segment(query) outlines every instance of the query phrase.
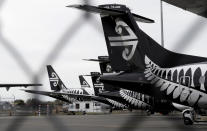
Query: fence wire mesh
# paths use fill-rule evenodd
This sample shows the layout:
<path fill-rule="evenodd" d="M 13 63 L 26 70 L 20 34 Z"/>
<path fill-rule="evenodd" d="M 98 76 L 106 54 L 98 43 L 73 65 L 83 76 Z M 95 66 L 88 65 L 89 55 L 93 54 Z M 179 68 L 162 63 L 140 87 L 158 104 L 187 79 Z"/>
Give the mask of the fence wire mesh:
<path fill-rule="evenodd" d="M 45 67 L 48 63 L 53 64 L 57 60 L 58 56 L 68 44 L 73 44 L 69 41 L 74 37 L 75 37 L 79 30 L 87 23 L 95 29 L 98 33 L 102 33 L 102 30 L 96 27 L 97 21 L 90 13 L 82 13 L 77 19 L 74 23 L 67 28 L 65 30 L 60 36 L 58 40 L 42 63 L 38 71 L 34 72 L 28 63 L 24 58 L 21 53 L 10 40 L 6 38 L 0 29 L 0 42 L 4 47 L 10 54 L 18 65 L 24 72 L 27 76 L 33 80 L 33 83 L 41 83 L 45 72 Z M 179 52 L 186 48 L 193 39 L 198 35 L 200 30 L 205 26 L 205 23 L 200 23 L 200 20 L 196 20 L 185 34 L 178 39 L 177 43 L 174 43 L 174 50 L 179 50 Z M 126 116 L 125 121 L 117 128 L 112 129 L 122 131 L 128 130 L 132 131 L 133 130 L 137 130 L 142 129 L 145 122 L 152 117 L 147 116 L 136 117 L 140 115 L 135 113 L 129 116 Z M 57 116 L 51 116 L 42 118 L 40 118 L 45 120 L 48 124 L 46 128 L 51 129 L 57 131 L 63 131 L 72 130 L 66 124 L 71 122 Z M 24 124 L 27 124 L 28 116 L 16 116 L 8 122 L 5 131 L 22 130 L 21 128 L 24 127 Z M 169 118 L 165 117 L 159 118 L 172 124 L 169 125 L 174 126 L 174 130 L 196 130 L 197 127 L 190 128 L 183 125 L 183 123 L 179 123 L 171 119 L 176 119 L 181 120 L 173 116 Z M 95 4 L 95 1 L 85 0 L 81 3 L 90 5 Z M 0 11 L 2 8 L 6 0 L 0 0 Z M 30 97 L 32 97 L 39 100 L 39 95 L 34 95 Z M 0 125 L 4 124 L 5 124 L 3 121 Z M 166 57 L 166 63 L 168 60 Z M 79 123 L 80 125 L 85 123 Z M 101 128 L 98 125 L 97 128 Z M 38 87 L 34 89 L 38 89 Z M 1 26 L 2 30 L 2 23 Z M 167 129 L 167 127 L 164 128 Z"/>

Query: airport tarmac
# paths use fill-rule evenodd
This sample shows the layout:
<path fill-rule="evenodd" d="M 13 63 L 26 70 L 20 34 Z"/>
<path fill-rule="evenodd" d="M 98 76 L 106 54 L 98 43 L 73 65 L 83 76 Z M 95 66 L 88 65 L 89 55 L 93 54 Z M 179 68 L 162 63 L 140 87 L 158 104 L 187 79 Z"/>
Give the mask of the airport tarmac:
<path fill-rule="evenodd" d="M 23 131 L 138 131 L 136 130 L 143 131 L 184 131 L 203 130 L 203 131 L 207 129 L 207 124 L 196 124 L 192 126 L 184 126 L 181 116 L 164 116 L 156 115 L 148 116 L 144 116 L 133 114 L 108 114 L 106 115 L 81 115 L 71 116 L 67 115 L 61 116 L 46 117 L 40 116 L 31 116 L 23 117 L 25 116 L 17 117 L 0 117 L 0 131 L 18 131 L 16 130 Z"/>

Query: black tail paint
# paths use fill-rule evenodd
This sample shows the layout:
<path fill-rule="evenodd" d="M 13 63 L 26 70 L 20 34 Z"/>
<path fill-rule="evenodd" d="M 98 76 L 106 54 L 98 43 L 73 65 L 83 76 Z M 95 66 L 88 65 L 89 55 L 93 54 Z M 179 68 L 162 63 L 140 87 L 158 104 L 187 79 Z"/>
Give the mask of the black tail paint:
<path fill-rule="evenodd" d="M 98 56 L 99 65 L 100 65 L 101 74 L 106 73 L 112 73 L 113 71 L 110 63 L 109 58 L 108 56 Z"/>
<path fill-rule="evenodd" d="M 49 78 L 51 89 L 52 90 L 58 91 L 62 89 L 66 89 L 66 87 L 62 81 L 54 70 L 51 65 L 47 65 L 48 76 Z"/>
<path fill-rule="evenodd" d="M 82 88 L 90 88 L 90 86 L 82 75 L 79 76 L 80 83 Z"/>
<path fill-rule="evenodd" d="M 105 38 L 108 50 L 109 58 L 110 59 L 112 68 L 116 71 L 124 71 L 133 70 L 144 71 L 145 67 L 145 59 L 147 58 L 149 59 L 158 65 L 163 68 L 168 68 L 182 65 L 195 63 L 202 62 L 206 62 L 207 58 L 175 53 L 168 50 L 162 47 L 150 37 L 141 30 L 137 25 L 136 21 L 148 23 L 153 23 L 153 20 L 131 13 L 130 9 L 124 5 L 112 4 L 107 5 L 101 5 L 97 7 L 86 5 L 79 5 L 67 6 L 72 7 L 91 12 L 99 13 L 101 15 L 101 19 L 103 27 Z"/>
<path fill-rule="evenodd" d="M 90 61 L 99 62 L 100 70 L 101 70 L 101 74 L 108 73 L 113 73 L 113 71 L 110 63 L 109 56 L 98 56 L 98 59 L 84 59 L 82 60 Z"/>
<path fill-rule="evenodd" d="M 113 10 L 120 10 L 126 12 L 128 11 L 128 13 L 123 13 L 119 15 L 111 15 L 113 14 L 107 15 L 102 15 L 101 13 L 101 19 L 103 27 L 106 42 L 111 63 L 112 68 L 116 71 L 126 71 L 131 69 L 138 68 L 137 67 L 142 69 L 144 68 L 142 59 L 140 56 L 139 52 L 135 51 L 138 45 L 138 38 L 135 32 L 139 29 L 136 29 L 134 25 L 136 22 L 130 19 L 134 19 L 129 10 L 126 6 L 119 6 Z M 112 9 L 116 6 L 112 5 L 102 5 L 101 8 L 107 8 Z M 136 63 L 140 63 L 138 64 L 136 66 Z M 136 58 L 133 57 L 136 56 Z"/>
<path fill-rule="evenodd" d="M 101 74 L 98 72 L 91 72 L 91 76 L 93 85 L 94 87 L 95 95 L 99 95 L 98 94 L 103 92 L 106 91 L 112 92 L 117 91 L 119 91 L 119 88 L 116 88 L 114 85 L 112 86 L 108 84 L 100 82 L 100 78 Z"/>
<path fill-rule="evenodd" d="M 100 79 L 100 75 L 102 75 L 98 72 L 91 72 L 91 77 L 94 89 L 95 94 L 97 97 L 98 94 L 103 92 L 104 91 L 104 87 L 103 83 L 101 83 L 99 79 Z"/>
<path fill-rule="evenodd" d="M 175 53 L 168 50 L 162 47 L 156 42 L 141 30 L 138 26 L 133 15 L 127 7 L 123 5 L 118 5 L 121 7 L 118 9 L 126 13 L 118 15 L 109 14 L 111 15 L 105 15 L 101 14 L 101 19 L 108 50 L 109 55 L 112 66 L 115 70 L 124 70 L 132 69 L 136 68 L 136 69 L 144 71 L 145 67 L 145 62 L 146 56 L 155 63 L 162 67 L 167 68 L 183 65 L 207 61 L 207 59 L 205 58 L 187 55 Z M 107 8 L 112 10 L 116 10 L 114 5 L 103 5 L 98 7 Z"/>

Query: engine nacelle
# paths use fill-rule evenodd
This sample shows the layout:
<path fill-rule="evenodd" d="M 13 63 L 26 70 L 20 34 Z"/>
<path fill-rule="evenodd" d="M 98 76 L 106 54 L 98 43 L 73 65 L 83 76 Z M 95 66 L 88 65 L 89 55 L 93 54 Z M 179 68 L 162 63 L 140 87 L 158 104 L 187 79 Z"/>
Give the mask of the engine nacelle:
<path fill-rule="evenodd" d="M 182 112 L 187 109 L 193 109 L 191 107 L 179 104 L 175 103 L 172 103 L 172 105 L 173 105 L 176 110 L 177 108 L 177 110 Z"/>

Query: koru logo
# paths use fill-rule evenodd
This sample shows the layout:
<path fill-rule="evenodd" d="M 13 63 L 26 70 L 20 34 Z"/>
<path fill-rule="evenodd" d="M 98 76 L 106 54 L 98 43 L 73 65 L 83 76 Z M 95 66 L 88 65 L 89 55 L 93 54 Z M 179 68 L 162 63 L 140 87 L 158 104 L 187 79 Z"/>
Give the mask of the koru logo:
<path fill-rule="evenodd" d="M 87 82 L 85 81 L 82 82 L 82 87 L 88 87 L 89 86 Z"/>
<path fill-rule="evenodd" d="M 83 85 L 87 85 L 86 81 L 83 81 Z"/>
<path fill-rule="evenodd" d="M 138 39 L 134 32 L 132 30 L 125 22 L 118 18 L 114 21 L 116 21 L 116 25 L 115 30 L 118 35 L 121 35 L 119 36 L 113 37 L 109 37 L 110 45 L 113 46 L 125 46 L 125 48 L 122 53 L 122 57 L 127 61 L 131 60 L 136 50 L 137 45 L 138 43 Z M 127 31 L 129 35 L 123 35 L 123 30 L 126 30 Z M 131 51 L 130 51 L 129 47 L 132 46 Z"/>
<path fill-rule="evenodd" d="M 109 72 L 107 73 L 112 72 L 112 68 L 111 65 L 107 64 L 106 68 L 106 72 Z"/>
<path fill-rule="evenodd" d="M 100 81 L 100 77 L 99 76 L 96 80 L 96 83 L 100 84 L 101 82 Z"/>
<path fill-rule="evenodd" d="M 103 93 L 103 89 L 101 88 L 99 88 L 98 91 L 99 93 Z"/>
<path fill-rule="evenodd" d="M 99 76 L 96 80 L 96 83 L 100 83 L 100 78 Z"/>
<path fill-rule="evenodd" d="M 52 82 L 53 86 L 57 87 L 56 86 L 58 85 L 59 81 L 59 79 L 56 73 L 52 72 L 51 75 L 50 82 Z"/>

